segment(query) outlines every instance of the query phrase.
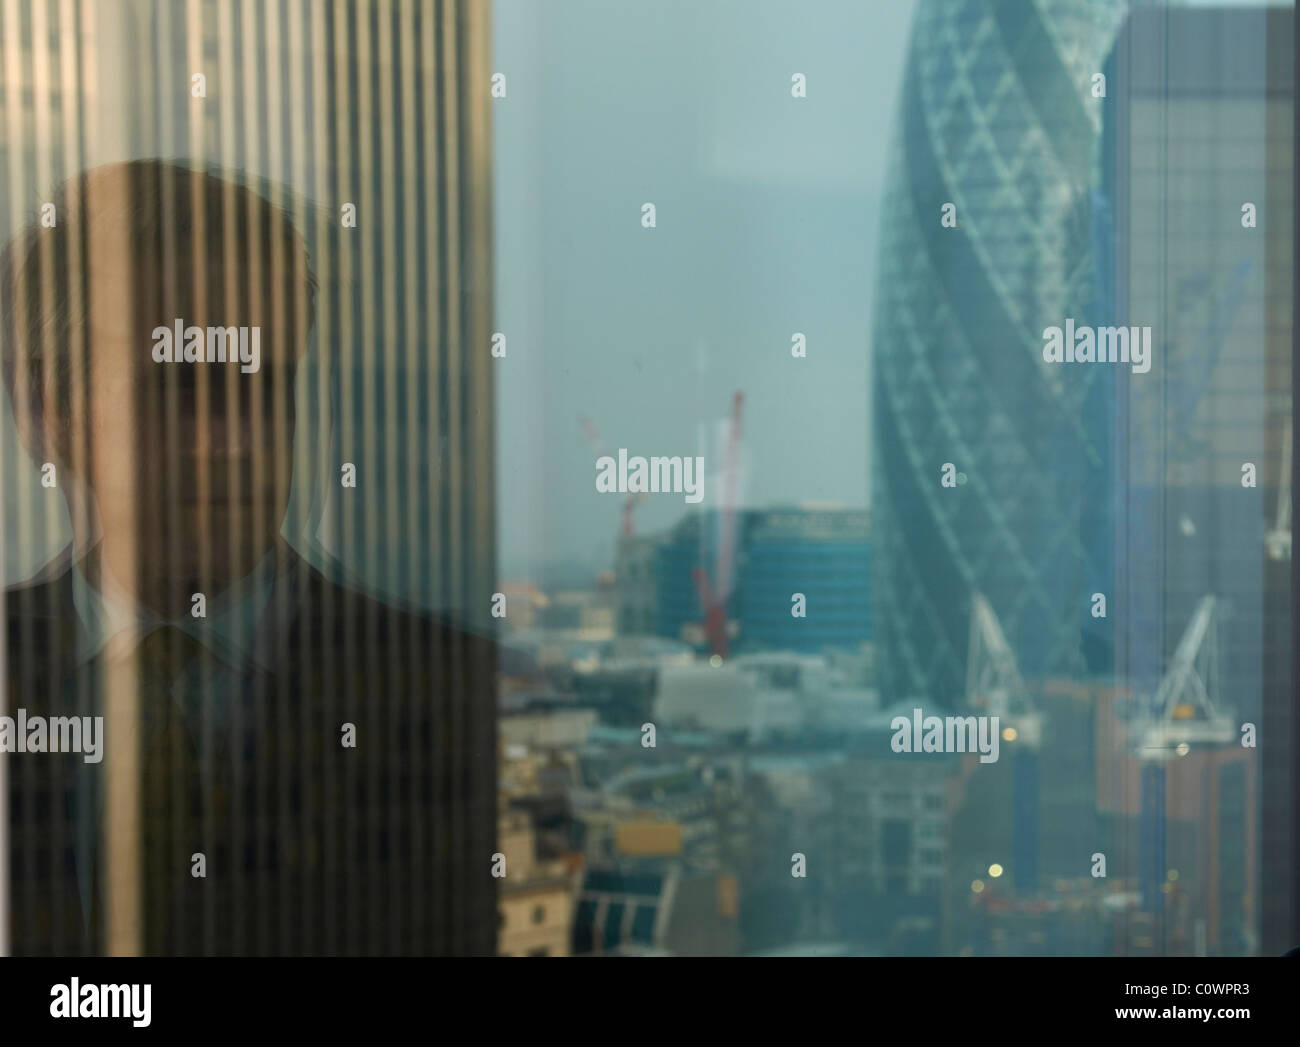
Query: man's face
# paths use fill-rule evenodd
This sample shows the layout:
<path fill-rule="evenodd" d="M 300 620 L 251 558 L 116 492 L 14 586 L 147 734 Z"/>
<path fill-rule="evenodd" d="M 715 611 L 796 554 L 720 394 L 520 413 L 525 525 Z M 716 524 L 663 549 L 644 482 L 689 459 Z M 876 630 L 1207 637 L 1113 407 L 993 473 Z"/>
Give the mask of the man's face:
<path fill-rule="evenodd" d="M 210 229 L 178 241 L 169 251 L 143 252 L 124 218 L 93 222 L 88 236 L 88 355 L 84 398 L 90 459 L 81 469 L 75 451 L 71 459 L 92 489 L 106 543 L 134 532 L 141 575 L 156 571 L 175 577 L 232 581 L 251 569 L 276 539 L 287 507 L 292 463 L 293 377 L 306 340 L 301 318 L 291 315 L 305 304 L 266 288 L 293 288 L 290 276 L 273 277 L 271 245 L 234 247 L 223 261 L 223 229 Z M 191 329 L 210 327 L 261 328 L 259 367 L 245 374 L 237 362 L 183 362 L 183 340 L 173 346 L 177 364 L 153 360 L 154 328 L 174 329 L 177 318 Z M 97 214 L 129 215 L 130 209 L 102 196 L 94 202 Z M 293 266 L 297 244 L 279 250 L 279 270 Z M 124 193 L 125 185 L 92 186 L 99 193 Z M 201 236 L 207 247 L 196 251 L 192 242 Z"/>

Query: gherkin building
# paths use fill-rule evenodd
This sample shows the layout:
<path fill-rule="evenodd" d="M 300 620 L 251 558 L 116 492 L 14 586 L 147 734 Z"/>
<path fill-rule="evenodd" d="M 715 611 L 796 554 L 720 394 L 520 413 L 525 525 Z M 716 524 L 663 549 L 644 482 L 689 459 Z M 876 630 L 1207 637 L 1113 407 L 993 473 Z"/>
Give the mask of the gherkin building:
<path fill-rule="evenodd" d="M 1105 295 L 1104 242 L 1108 206 L 1094 191 L 1105 100 L 1099 74 L 1128 8 L 1124 3 L 1080 0 L 922 0 L 915 16 L 901 90 L 883 210 L 874 332 L 873 506 L 878 546 L 875 578 L 878 664 L 884 700 L 922 699 L 948 708 L 960 704 L 965 688 L 972 598 L 980 592 L 993 608 L 1025 678 L 1103 672 L 1113 653 L 1090 619 L 1087 599 L 1113 576 L 1116 367 L 1058 367 L 1042 361 L 1043 331 L 1072 317 L 1078 325 L 1094 323 Z M 940 481 L 949 463 L 958 483 L 948 488 Z"/>

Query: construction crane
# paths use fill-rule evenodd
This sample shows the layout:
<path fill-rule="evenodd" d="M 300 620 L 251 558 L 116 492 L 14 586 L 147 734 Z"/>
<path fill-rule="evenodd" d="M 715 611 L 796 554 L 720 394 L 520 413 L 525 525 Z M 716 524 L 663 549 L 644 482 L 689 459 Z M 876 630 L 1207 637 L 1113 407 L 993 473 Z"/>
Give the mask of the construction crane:
<path fill-rule="evenodd" d="M 973 596 L 968 651 L 967 700 L 969 704 L 987 708 L 990 714 L 1005 717 L 1028 711 L 1030 701 L 1013 653 L 1007 641 L 995 612 L 983 594 L 977 593 Z"/>
<path fill-rule="evenodd" d="M 734 552 L 735 514 L 738 481 L 743 393 L 737 390 L 733 396 L 731 420 L 725 458 L 718 552 L 712 583 L 703 566 L 694 568 L 692 575 L 703 612 L 703 631 L 712 656 L 725 659 L 729 654 L 730 627 L 726 619 L 726 603 L 731 593 Z"/>
<path fill-rule="evenodd" d="M 1186 755 L 1194 747 L 1229 745 L 1237 735 L 1232 720 L 1220 709 L 1217 637 L 1217 598 L 1208 594 L 1199 601 L 1153 698 L 1131 727 L 1131 742 L 1141 765 L 1141 811 L 1139 821 L 1139 879 L 1143 909 L 1158 916 L 1163 911 L 1165 878 L 1166 764 L 1175 757 Z"/>
<path fill-rule="evenodd" d="M 647 495 L 642 492 L 634 492 L 628 494 L 624 501 L 622 515 L 621 534 L 626 537 L 634 536 L 635 532 L 634 516 L 636 507 Z M 597 430 L 591 420 L 581 415 L 579 420 L 590 443 L 598 458 L 607 456 L 607 452 Z"/>
<path fill-rule="evenodd" d="M 1012 745 L 1012 802 L 1013 808 L 1011 878 L 1015 888 L 1033 890 L 1038 886 L 1038 811 L 1039 751 L 1042 729 L 1041 714 L 1036 710 L 995 612 L 982 593 L 973 596 L 969 637 L 966 697 L 968 705 L 986 710 L 989 715 L 997 716 L 1003 741 Z"/>
<path fill-rule="evenodd" d="M 1138 756 L 1144 760 L 1163 763 L 1195 746 L 1220 745 L 1233 741 L 1237 733 L 1233 721 L 1220 710 L 1217 631 L 1218 603 L 1216 596 L 1206 595 L 1199 601 L 1179 642 L 1169 666 L 1145 712 L 1133 725 L 1133 739 Z"/>
<path fill-rule="evenodd" d="M 1266 535 L 1266 545 L 1269 557 L 1274 560 L 1289 560 L 1291 556 L 1291 510 L 1292 422 L 1290 418 L 1286 419 L 1282 448 L 1282 466 L 1279 479 L 1278 501 L 1274 528 Z"/>

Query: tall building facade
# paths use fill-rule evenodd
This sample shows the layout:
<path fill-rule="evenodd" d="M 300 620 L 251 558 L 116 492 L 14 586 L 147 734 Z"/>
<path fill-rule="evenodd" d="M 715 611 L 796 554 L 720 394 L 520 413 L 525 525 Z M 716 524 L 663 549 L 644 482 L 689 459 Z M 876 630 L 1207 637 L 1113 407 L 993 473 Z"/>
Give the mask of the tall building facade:
<path fill-rule="evenodd" d="M 458 620 L 462 638 L 485 633 L 496 579 L 492 360 L 473 349 L 491 340 L 489 10 L 485 0 L 423 0 L 406 5 L 335 3 L 276 5 L 117 0 L 83 4 L 33 0 L 0 6 L 0 242 L 34 219 L 57 184 L 104 164 L 165 158 L 259 191 L 290 218 L 318 275 L 310 346 L 297 375 L 296 435 L 286 452 L 294 486 L 280 537 L 342 592 L 382 596 L 374 602 L 313 606 L 304 589 L 299 676 L 346 696 L 381 684 L 356 677 L 348 640 L 380 632 L 382 609 L 398 603 Z M 234 940 L 234 950 L 269 954 L 371 952 L 491 953 L 497 940 L 496 884 L 476 867 L 496 850 L 495 665 L 491 646 L 457 642 L 441 655 L 418 632 L 383 637 L 390 666 L 438 663 L 455 678 L 436 688 L 423 682 L 392 688 L 421 730 L 371 736 L 378 775 L 343 803 L 349 824 L 328 824 L 383 875 L 407 855 L 429 853 L 424 874 L 361 900 L 372 909 L 343 912 L 304 931 L 261 914 L 269 894 L 252 885 L 273 864 L 285 899 L 320 898 L 339 865 L 297 879 L 294 818 L 309 805 L 316 767 L 291 780 L 281 760 L 281 793 L 249 772 L 232 795 L 248 824 L 216 842 L 237 869 L 236 899 L 256 932 Z M 54 872 L 72 865 L 71 840 L 103 860 L 107 915 L 93 935 L 43 933 L 49 952 L 149 952 L 163 928 L 177 951 L 208 952 L 225 932 L 205 909 L 203 932 L 176 942 L 181 921 L 143 888 L 146 841 L 120 827 L 136 824 L 144 767 L 107 755 L 122 791 L 108 793 L 97 833 L 37 791 L 36 765 L 0 760 L 0 952 L 9 947 L 7 915 L 25 911 Z M 36 571 L 69 540 L 68 512 L 46 492 L 5 416 L 0 422 L 0 464 L 6 493 L 0 535 L 8 584 Z M 297 735 L 257 722 L 252 742 L 296 752 Z M 0 645 L 0 672 L 37 661 L 30 646 Z M 86 685 L 77 696 L 87 710 L 108 704 L 107 686 Z M 7 766 L 9 789 L 24 785 L 33 813 L 5 795 Z M 267 698 L 261 712 L 288 724 L 289 714 Z M 414 841 L 395 830 L 402 816 L 419 826 Z M 430 916 L 427 936 L 409 931 L 420 913 Z M 0 699 L 0 714 L 13 711 L 22 692 Z M 306 841 L 302 860 L 317 863 L 317 841 Z M 141 559 L 166 555 L 157 548 L 141 548 Z M 393 904 L 391 921 L 372 915 Z M 181 264 L 180 280 L 201 270 Z"/>
<path fill-rule="evenodd" d="M 1217 779 L 1187 779 L 1170 768 L 1154 815 L 1169 831 L 1136 830 L 1143 840 L 1169 840 L 1168 854 L 1144 871 L 1159 884 L 1175 866 L 1196 902 L 1193 919 L 1203 921 L 1202 946 L 1210 952 L 1281 951 L 1288 947 L 1289 876 L 1291 688 L 1289 464 L 1292 410 L 1292 256 L 1294 145 L 1294 10 L 1261 8 L 1134 9 L 1104 67 L 1109 82 L 1123 85 L 1105 111 L 1098 185 L 1109 217 L 1100 252 L 1111 275 L 1102 304 L 1108 322 L 1153 324 L 1153 370 L 1124 387 L 1117 414 L 1122 460 L 1117 467 L 1117 554 L 1112 606 L 1116 675 L 1147 694 L 1166 671 L 1200 599 L 1216 598 L 1218 671 L 1224 715 L 1259 728 L 1260 746 L 1245 750 L 1234 736 L 1215 757 L 1225 765 Z M 1214 861 L 1194 870 L 1174 855 L 1176 810 L 1190 806 L 1199 813 L 1188 830 L 1210 834 Z"/>
<path fill-rule="evenodd" d="M 1108 410 L 1114 368 L 1065 368 L 1043 363 L 1043 330 L 1071 318 L 1084 325 L 1095 304 L 1092 180 L 1103 102 L 1092 89 L 1124 12 L 1121 2 L 935 0 L 917 9 L 904 77 L 880 240 L 880 270 L 875 328 L 873 511 L 877 529 L 874 588 L 882 698 L 889 702 L 913 696 L 952 706 L 964 689 L 970 609 L 975 592 L 989 600 L 1025 675 L 1078 674 L 1105 664 L 1109 651 L 1089 633 L 1088 596 L 1108 572 L 1113 426 Z M 945 471 L 956 486 L 942 486 Z"/>

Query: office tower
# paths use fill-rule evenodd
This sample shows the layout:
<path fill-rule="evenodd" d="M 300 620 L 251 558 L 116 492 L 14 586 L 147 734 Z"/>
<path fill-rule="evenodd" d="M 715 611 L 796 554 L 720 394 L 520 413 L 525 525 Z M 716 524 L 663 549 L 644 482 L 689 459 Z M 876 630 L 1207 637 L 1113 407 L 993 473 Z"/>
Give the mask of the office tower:
<path fill-rule="evenodd" d="M 883 700 L 920 697 L 948 707 L 960 700 L 965 677 L 971 598 L 981 592 L 992 607 L 1026 678 L 1051 674 L 1075 675 L 1105 665 L 1108 651 L 1087 632 L 1087 598 L 1108 568 L 1111 426 L 1106 407 L 1111 368 L 1061 368 L 1043 362 L 1043 330 L 1071 318 L 1082 326 L 1094 302 L 1091 177 L 1104 104 L 1091 90 L 1124 9 L 1121 3 L 934 1 L 917 9 L 902 88 L 881 233 L 879 295 L 874 331 L 874 416 L 875 618 Z"/>
<path fill-rule="evenodd" d="M 203 717 L 239 693 L 226 794 L 201 789 L 206 879 L 165 866 L 168 890 L 155 890 L 153 843 L 181 823 L 188 783 L 164 763 L 151 784 L 129 750 L 111 744 L 66 805 L 60 788 L 77 782 L 35 756 L 5 756 L 8 783 L 5 898 L 14 951 L 66 953 L 491 953 L 497 937 L 497 908 L 489 862 L 496 849 L 495 681 L 492 648 L 479 642 L 495 583 L 492 358 L 474 348 L 490 344 L 487 3 L 477 2 L 281 4 L 115 0 L 83 5 L 40 0 L 0 6 L 0 238 L 32 224 L 57 184 L 111 164 L 175 186 L 159 160 L 209 173 L 228 188 L 227 214 L 238 214 L 255 193 L 293 226 L 319 284 L 293 303 L 315 321 L 297 377 L 295 437 L 277 466 L 293 483 L 280 536 L 308 584 L 293 591 L 295 633 L 276 651 L 273 678 L 225 692 L 207 676 Z M 7 426 L 0 452 L 6 487 L 6 584 L 21 582 L 70 538 L 64 469 L 57 489 L 48 489 Z M 29 625 L 49 609 L 14 595 L 7 602 L 8 711 L 47 697 L 35 683 L 68 667 L 58 635 L 43 649 Z M 241 248 L 237 222 L 211 222 L 187 240 L 165 217 L 186 213 L 171 196 L 158 204 L 168 286 L 204 285 L 200 263 Z M 133 729 L 146 696 L 127 675 L 117 688 L 94 676 L 76 682 L 78 709 L 118 708 Z M 186 552 L 169 540 L 137 546 L 140 567 Z M 165 654 L 211 668 L 209 655 Z M 103 814 L 86 821 L 94 795 L 103 798 Z M 171 807 L 150 789 L 171 782 Z M 235 519 L 232 546 L 250 520 Z M 147 341 L 132 362 L 149 363 Z M 145 477 L 162 491 L 167 476 Z"/>
<path fill-rule="evenodd" d="M 1141 696 L 1166 677 L 1180 640 L 1204 597 L 1216 600 L 1215 643 L 1224 715 L 1231 718 L 1232 735 L 1211 758 L 1218 777 L 1148 767 L 1147 825 L 1132 827 L 1145 846 L 1142 876 L 1147 897 L 1158 903 L 1171 865 L 1192 901 L 1190 929 L 1163 927 L 1166 940 L 1185 932 L 1191 950 L 1280 952 L 1291 946 L 1287 910 L 1294 893 L 1285 841 L 1290 832 L 1291 614 L 1289 606 L 1292 287 L 1294 13 L 1290 8 L 1134 8 L 1104 66 L 1114 90 L 1104 113 L 1099 189 L 1109 218 L 1099 242 L 1108 278 L 1101 310 L 1109 322 L 1153 325 L 1152 372 L 1131 377 L 1119 391 L 1115 581 L 1112 590 L 1116 674 Z M 1242 748 L 1240 728 L 1249 722 L 1258 731 L 1258 749 Z M 1195 838 L 1175 859 L 1179 836 Z M 1197 813 L 1179 827 L 1177 809 Z M 1201 852 L 1190 868 L 1186 855 L 1193 846 Z"/>

